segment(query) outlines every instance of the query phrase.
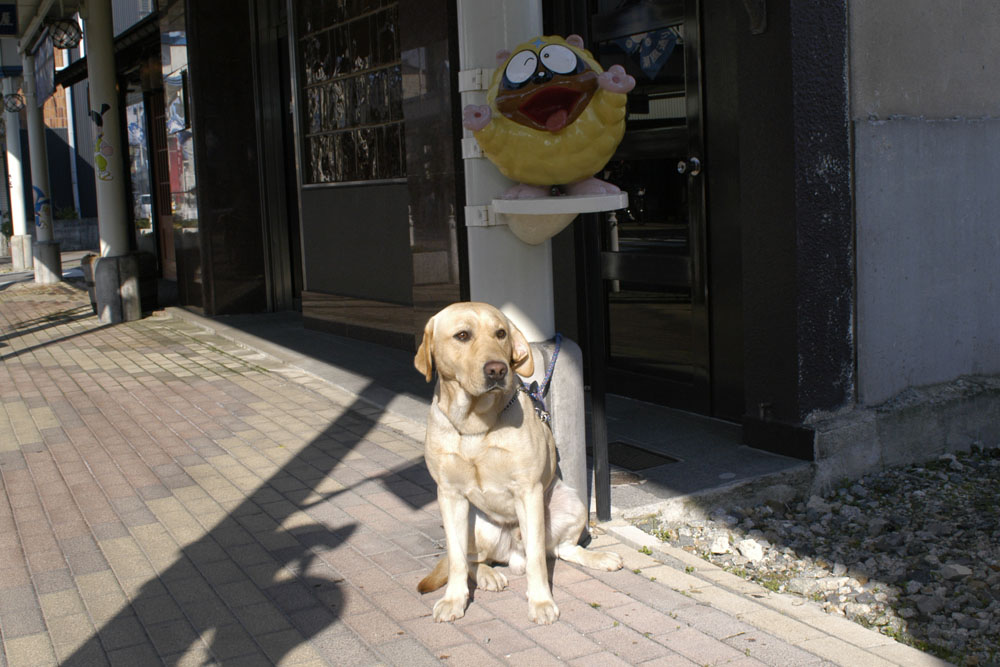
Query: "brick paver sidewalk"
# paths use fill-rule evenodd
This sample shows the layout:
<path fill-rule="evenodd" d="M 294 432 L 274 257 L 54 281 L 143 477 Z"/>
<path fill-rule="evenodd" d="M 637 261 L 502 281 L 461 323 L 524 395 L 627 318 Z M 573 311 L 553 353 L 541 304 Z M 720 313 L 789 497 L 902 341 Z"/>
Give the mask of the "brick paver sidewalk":
<path fill-rule="evenodd" d="M 528 622 L 523 577 L 514 577 L 503 593 L 476 592 L 465 617 L 454 624 L 435 624 L 429 614 L 440 593 L 420 597 L 414 587 L 440 553 L 443 537 L 432 483 L 422 462 L 421 426 L 375 409 L 369 402 L 253 351 L 245 350 L 189 322 L 162 316 L 115 326 L 99 326 L 83 293 L 65 284 L 49 287 L 21 284 L 0 288 L 0 624 L 3 665 L 304 664 L 326 665 L 515 664 L 781 665 L 918 663 L 911 659 L 890 662 L 735 594 L 641 554 L 622 531 L 597 537 L 597 546 L 623 552 L 630 567 L 617 573 L 595 573 L 558 562 L 553 569 L 554 593 L 563 617 L 547 628 Z"/>

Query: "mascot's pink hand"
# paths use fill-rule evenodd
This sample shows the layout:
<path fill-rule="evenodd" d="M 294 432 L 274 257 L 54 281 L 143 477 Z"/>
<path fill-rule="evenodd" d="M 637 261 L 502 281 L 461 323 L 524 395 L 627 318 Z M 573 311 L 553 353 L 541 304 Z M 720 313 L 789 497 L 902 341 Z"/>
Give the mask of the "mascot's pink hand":
<path fill-rule="evenodd" d="M 600 74 L 598 78 L 598 83 L 601 88 L 611 92 L 624 94 L 629 92 L 634 88 L 636 83 L 634 78 L 626 73 L 623 67 L 619 65 L 613 65 L 606 71 Z"/>
<path fill-rule="evenodd" d="M 463 126 L 470 131 L 478 131 L 483 129 L 491 121 L 491 111 L 489 106 L 485 105 L 467 105 L 463 112 Z"/>

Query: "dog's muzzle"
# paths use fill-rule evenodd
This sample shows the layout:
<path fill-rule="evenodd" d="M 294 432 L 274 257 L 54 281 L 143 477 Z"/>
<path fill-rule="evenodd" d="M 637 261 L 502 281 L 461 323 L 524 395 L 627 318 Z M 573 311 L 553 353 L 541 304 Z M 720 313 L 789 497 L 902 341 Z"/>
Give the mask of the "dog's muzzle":
<path fill-rule="evenodd" d="M 508 370 L 507 364 L 497 361 L 490 361 L 485 363 L 483 369 L 485 384 L 487 391 L 494 389 L 505 389 Z"/>

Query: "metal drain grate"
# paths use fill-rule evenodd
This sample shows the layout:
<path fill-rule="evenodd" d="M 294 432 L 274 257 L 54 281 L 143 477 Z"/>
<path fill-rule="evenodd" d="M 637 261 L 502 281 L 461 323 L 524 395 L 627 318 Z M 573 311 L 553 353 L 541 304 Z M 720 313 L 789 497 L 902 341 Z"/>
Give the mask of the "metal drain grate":
<path fill-rule="evenodd" d="M 615 441 L 608 444 L 609 456 L 609 463 L 633 471 L 642 470 L 662 465 L 679 462 L 679 460 L 672 457 L 641 448 L 631 444 L 619 441 Z"/>

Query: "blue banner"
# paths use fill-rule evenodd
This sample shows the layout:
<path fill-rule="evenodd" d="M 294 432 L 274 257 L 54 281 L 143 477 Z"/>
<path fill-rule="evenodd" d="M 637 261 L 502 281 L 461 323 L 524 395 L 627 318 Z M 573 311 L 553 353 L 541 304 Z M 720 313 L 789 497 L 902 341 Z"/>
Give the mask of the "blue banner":
<path fill-rule="evenodd" d="M 35 61 L 36 92 L 38 108 L 44 106 L 46 100 L 55 92 L 54 73 L 54 51 L 51 38 L 47 33 L 45 38 L 40 42 L 34 53 Z"/>

